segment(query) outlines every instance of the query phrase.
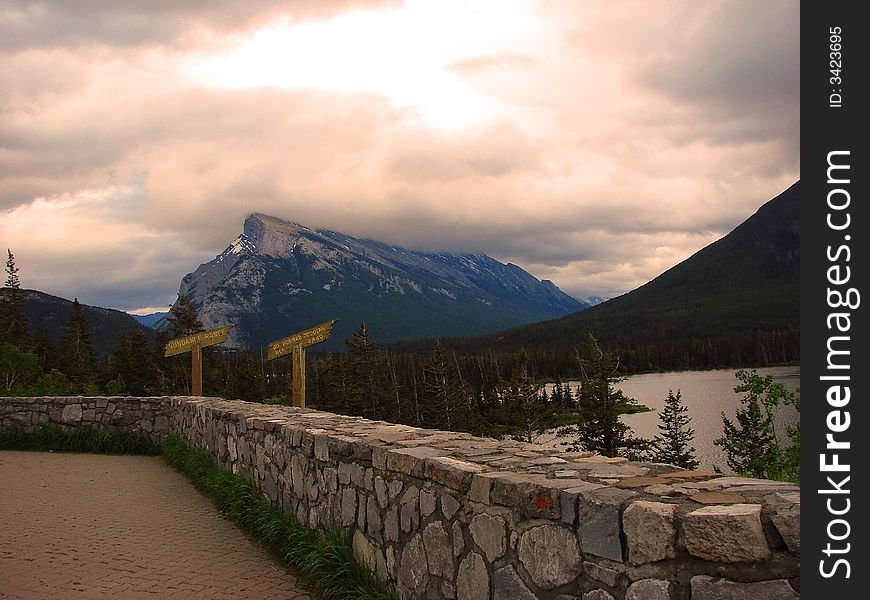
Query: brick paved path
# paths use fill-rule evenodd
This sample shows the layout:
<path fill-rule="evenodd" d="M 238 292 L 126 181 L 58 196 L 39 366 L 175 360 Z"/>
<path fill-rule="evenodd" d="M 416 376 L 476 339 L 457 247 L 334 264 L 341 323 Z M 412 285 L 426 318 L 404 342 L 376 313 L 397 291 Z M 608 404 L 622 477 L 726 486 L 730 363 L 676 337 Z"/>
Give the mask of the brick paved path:
<path fill-rule="evenodd" d="M 9 452 L 0 452 L 0 599 L 124 600 L 182 598 L 212 600 L 233 599 L 310 600 L 314 597 L 297 585 L 294 577 L 225 518 L 186 479 L 154 457 L 142 457 Z"/>

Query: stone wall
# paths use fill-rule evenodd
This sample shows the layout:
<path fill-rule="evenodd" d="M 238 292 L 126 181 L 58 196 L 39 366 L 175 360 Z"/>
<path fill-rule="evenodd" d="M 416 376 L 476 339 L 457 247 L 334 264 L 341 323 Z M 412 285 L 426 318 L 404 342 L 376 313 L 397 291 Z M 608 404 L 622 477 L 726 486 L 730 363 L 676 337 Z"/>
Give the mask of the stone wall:
<path fill-rule="evenodd" d="M 395 583 L 402 597 L 471 600 L 705 600 L 752 599 L 779 600 L 798 598 L 798 575 L 800 499 L 798 486 L 775 482 L 676 470 L 664 464 L 638 463 L 456 433 L 426 430 L 303 409 L 269 406 L 210 398 L 68 398 L 0 399 L 0 424 L 30 427 L 44 421 L 140 429 L 155 438 L 172 431 L 207 453 L 214 463 L 249 479 L 272 504 L 318 530 L 338 525 L 350 533 L 355 556 L 382 577 Z"/>

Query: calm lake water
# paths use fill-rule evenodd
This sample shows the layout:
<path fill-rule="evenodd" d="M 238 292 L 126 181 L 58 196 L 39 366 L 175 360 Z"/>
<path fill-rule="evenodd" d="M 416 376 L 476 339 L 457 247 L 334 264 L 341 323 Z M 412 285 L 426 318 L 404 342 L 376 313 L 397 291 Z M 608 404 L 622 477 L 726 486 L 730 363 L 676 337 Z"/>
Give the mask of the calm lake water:
<path fill-rule="evenodd" d="M 622 420 L 631 427 L 635 436 L 651 439 L 658 434 L 659 414 L 669 390 L 680 390 L 683 404 L 688 408 L 692 428 L 696 431 L 693 443 L 701 469 L 711 469 L 715 466 L 728 473 L 725 453 L 713 443 L 723 432 L 721 415 L 723 410 L 728 418 L 733 418 L 743 394 L 734 393 L 734 388 L 739 382 L 734 375 L 737 370 L 712 370 L 708 371 L 691 371 L 636 375 L 623 380 L 619 385 L 626 395 L 651 408 L 652 412 L 624 415 Z M 800 367 L 777 367 L 757 370 L 762 375 L 773 375 L 776 381 L 784 384 L 794 391 L 799 387 Z M 777 432 L 782 443 L 786 442 L 786 427 L 797 423 L 800 417 L 791 405 L 777 408 L 776 421 Z M 543 436 L 542 442 L 552 442 L 552 436 Z M 571 382 L 572 387 L 578 384 Z"/>

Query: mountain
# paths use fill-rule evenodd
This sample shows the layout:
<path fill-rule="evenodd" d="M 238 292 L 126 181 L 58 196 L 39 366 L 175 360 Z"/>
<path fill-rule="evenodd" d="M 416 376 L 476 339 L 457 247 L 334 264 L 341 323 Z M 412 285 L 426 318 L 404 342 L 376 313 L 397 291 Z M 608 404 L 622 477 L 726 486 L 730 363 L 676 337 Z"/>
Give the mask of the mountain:
<path fill-rule="evenodd" d="M 149 328 L 153 328 L 159 322 L 169 313 L 166 312 L 157 312 L 144 315 L 139 315 L 131 314 L 130 316 L 142 325 Z"/>
<path fill-rule="evenodd" d="M 189 296 L 206 328 L 234 324 L 227 346 L 254 348 L 330 319 L 339 319 L 331 340 L 320 348 L 337 348 L 361 322 L 365 321 L 377 340 L 386 341 L 426 337 L 476 335 L 559 316 L 585 308 L 586 304 L 565 294 L 552 281 L 540 281 L 516 265 L 503 263 L 483 254 L 423 253 L 371 240 L 359 239 L 327 229 L 317 230 L 262 214 L 252 214 L 245 219 L 243 231 L 222 253 L 183 278 L 178 293 Z"/>
<path fill-rule="evenodd" d="M 53 341 L 57 344 L 66 325 L 73 305 L 72 301 L 35 290 L 25 290 L 27 297 L 22 310 L 30 321 L 29 332 L 34 335 L 42 325 L 46 326 Z M 112 352 L 115 348 L 119 332 L 126 332 L 142 327 L 135 319 L 125 312 L 82 304 L 82 309 L 91 328 L 93 348 L 97 354 Z"/>
<path fill-rule="evenodd" d="M 449 345 L 469 350 L 493 347 L 509 349 L 522 347 L 572 350 L 586 332 L 591 332 L 605 345 L 618 349 L 627 367 L 631 372 L 774 364 L 799 360 L 800 193 L 798 182 L 761 207 L 757 212 L 728 234 L 639 288 L 586 310 L 557 319 L 516 328 L 481 338 L 451 341 Z"/>
<path fill-rule="evenodd" d="M 582 300 L 591 306 L 594 306 L 603 303 L 609 299 L 599 296 L 589 296 L 585 298 Z"/>

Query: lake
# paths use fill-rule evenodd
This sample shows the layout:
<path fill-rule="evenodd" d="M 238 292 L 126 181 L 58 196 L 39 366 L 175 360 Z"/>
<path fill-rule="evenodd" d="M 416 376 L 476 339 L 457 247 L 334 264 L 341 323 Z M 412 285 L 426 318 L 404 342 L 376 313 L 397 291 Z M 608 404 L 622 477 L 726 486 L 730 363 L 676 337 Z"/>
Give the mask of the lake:
<path fill-rule="evenodd" d="M 711 469 L 715 466 L 728 473 L 726 454 L 712 442 L 723 434 L 722 411 L 732 420 L 743 395 L 734 392 L 734 388 L 739 382 L 734 375 L 737 370 L 712 370 L 673 372 L 637 375 L 629 377 L 618 384 L 626 396 L 633 397 L 638 403 L 650 407 L 654 411 L 622 416 L 623 421 L 631 427 L 635 436 L 651 439 L 659 433 L 658 426 L 660 422 L 658 411 L 662 409 L 669 390 L 681 391 L 682 402 L 688 409 L 695 435 L 693 442 L 701 469 Z M 773 375 L 776 381 L 785 384 L 793 391 L 799 387 L 800 367 L 775 367 L 758 369 L 760 375 Z M 786 444 L 786 427 L 798 423 L 799 413 L 791 406 L 780 406 L 776 414 L 776 427 L 781 443 Z M 552 436 L 542 436 L 542 443 L 553 442 Z M 571 382 L 572 389 L 578 382 Z"/>

